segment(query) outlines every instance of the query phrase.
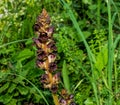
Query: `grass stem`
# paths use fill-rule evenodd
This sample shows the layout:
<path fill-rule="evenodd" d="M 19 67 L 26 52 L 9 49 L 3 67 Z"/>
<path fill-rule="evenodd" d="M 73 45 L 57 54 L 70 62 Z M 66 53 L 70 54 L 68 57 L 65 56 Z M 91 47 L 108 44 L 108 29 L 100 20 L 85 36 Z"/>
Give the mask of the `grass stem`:
<path fill-rule="evenodd" d="M 109 0 L 107 1 L 108 15 L 108 26 L 109 24 L 108 28 L 109 32 L 108 39 L 108 71 L 107 69 L 108 73 L 108 82 L 109 88 L 111 92 L 109 92 L 108 105 L 112 105 L 113 101 L 111 91 L 112 93 L 112 76 L 113 62 L 114 58 L 113 60 L 114 55 L 113 46 L 113 38 L 112 25 L 111 12 L 111 0 Z"/>
<path fill-rule="evenodd" d="M 59 105 L 59 102 L 57 94 L 52 94 L 54 102 L 55 105 Z"/>

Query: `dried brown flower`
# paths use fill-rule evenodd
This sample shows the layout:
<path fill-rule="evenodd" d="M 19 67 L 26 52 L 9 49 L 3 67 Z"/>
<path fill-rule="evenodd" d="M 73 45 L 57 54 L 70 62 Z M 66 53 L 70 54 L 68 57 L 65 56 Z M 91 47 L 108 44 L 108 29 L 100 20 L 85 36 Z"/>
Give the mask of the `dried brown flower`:
<path fill-rule="evenodd" d="M 44 69 L 45 73 L 45 74 L 41 76 L 41 82 L 45 88 L 49 88 L 53 93 L 57 92 L 58 86 L 57 86 L 59 82 L 59 77 L 56 75 L 51 74 L 55 71 L 56 71 L 57 67 L 56 60 L 56 53 L 57 49 L 55 44 L 53 36 L 54 28 L 54 27 L 50 25 L 50 17 L 45 9 L 43 9 L 42 13 L 38 16 L 37 20 L 34 26 L 34 30 L 37 35 L 37 36 L 38 37 L 33 39 L 35 44 L 36 44 L 37 50 L 37 59 L 36 63 L 39 68 Z"/>

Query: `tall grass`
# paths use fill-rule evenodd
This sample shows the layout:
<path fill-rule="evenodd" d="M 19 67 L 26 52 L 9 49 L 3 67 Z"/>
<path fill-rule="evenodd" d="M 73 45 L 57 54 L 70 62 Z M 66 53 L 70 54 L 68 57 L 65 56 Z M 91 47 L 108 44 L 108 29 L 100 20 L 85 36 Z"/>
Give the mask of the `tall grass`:
<path fill-rule="evenodd" d="M 70 17 L 70 18 L 73 23 L 75 28 L 79 34 L 78 38 L 81 39 L 81 37 L 83 41 L 87 50 L 88 56 L 90 60 L 92 74 L 91 83 L 93 87 L 94 92 L 97 104 L 98 105 L 99 105 L 99 101 L 97 93 L 98 93 L 95 79 L 94 71 L 93 62 L 94 62 L 95 64 L 96 60 L 87 42 L 85 38 L 83 33 L 80 28 L 74 15 L 74 14 L 68 4 L 63 0 L 58 0 L 61 2 L 68 12 L 68 14 Z"/>
<path fill-rule="evenodd" d="M 111 95 L 112 91 L 112 78 L 113 64 L 113 59 L 114 61 L 113 57 L 114 59 L 113 45 L 113 36 L 112 25 L 111 12 L 111 1 L 109 0 L 107 1 L 108 15 L 108 28 L 109 32 L 108 39 L 108 83 L 110 91 L 109 94 L 108 105 L 112 105 L 113 101 L 112 94 Z"/>
<path fill-rule="evenodd" d="M 107 86 L 109 93 L 108 98 L 109 99 L 105 101 L 106 105 L 112 105 L 114 100 L 113 96 L 113 92 L 112 85 L 113 87 L 112 79 L 113 67 L 114 57 L 114 53 L 115 47 L 116 47 L 119 40 L 120 40 L 120 36 L 117 37 L 114 43 L 113 42 L 113 34 L 112 27 L 114 24 L 114 22 L 115 14 L 112 18 L 111 13 L 111 3 L 113 4 L 115 8 L 117 13 L 118 13 L 118 9 L 117 11 L 114 1 L 113 3 L 113 0 L 109 0 L 107 1 L 108 17 L 108 34 L 109 32 L 108 39 L 108 57 L 107 74 L 106 73 L 107 77 L 108 78 L 104 78 L 105 83 Z M 102 105 L 104 104 L 100 102 L 100 98 L 103 98 L 99 96 L 98 93 L 96 77 L 94 71 L 95 69 L 94 64 L 96 61 L 96 59 L 91 50 L 90 47 L 87 42 L 81 29 L 78 24 L 78 23 L 75 18 L 74 13 L 73 14 L 72 10 L 67 3 L 63 0 L 59 0 L 63 6 L 63 8 L 64 6 L 67 12 L 70 17 L 70 18 L 73 23 L 75 28 L 79 34 L 78 38 L 82 38 L 82 39 L 87 50 L 88 56 L 90 61 L 92 74 L 92 76 L 91 78 L 83 67 L 81 67 L 83 71 L 90 81 L 93 87 L 94 94 L 96 99 L 96 104 L 98 105 Z M 98 14 L 97 19 L 98 29 L 99 29 L 101 24 L 100 23 L 101 18 L 100 14 L 101 2 L 102 1 L 98 0 L 98 3 L 97 8 L 98 6 L 97 12 L 97 16 Z M 117 71 L 115 68 L 115 74 L 114 77 L 115 75 L 116 92 L 118 87 L 117 80 Z M 75 86 L 77 86 L 82 82 L 80 81 L 79 81 L 80 83 Z"/>
<path fill-rule="evenodd" d="M 109 25 L 108 30 L 109 30 L 108 41 L 108 81 L 109 89 L 110 89 L 108 101 L 108 105 L 112 105 L 114 101 L 113 93 L 117 93 L 118 89 L 118 85 L 117 80 L 118 72 L 116 66 L 116 61 L 114 64 L 115 56 L 114 58 L 115 49 L 120 39 L 119 33 L 116 39 L 115 40 L 114 42 L 113 39 L 113 26 L 116 15 L 115 14 L 119 14 L 118 11 L 118 10 L 113 0 L 108 0 L 107 4 L 108 12 L 108 27 Z M 111 7 L 112 3 L 116 11 L 113 16 L 111 14 Z M 113 82 L 112 84 L 113 77 L 113 73 L 114 73 L 115 83 L 115 89 L 114 92 L 112 88 L 113 86 Z M 114 66 L 114 71 L 113 70 L 113 64 Z M 119 15 L 118 16 L 119 18 Z"/>

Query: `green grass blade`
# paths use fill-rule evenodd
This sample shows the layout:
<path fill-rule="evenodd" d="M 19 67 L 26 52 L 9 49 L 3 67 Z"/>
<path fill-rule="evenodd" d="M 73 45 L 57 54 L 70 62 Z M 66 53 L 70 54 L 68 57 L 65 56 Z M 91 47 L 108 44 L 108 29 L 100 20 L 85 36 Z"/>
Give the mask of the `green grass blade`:
<path fill-rule="evenodd" d="M 75 87 L 73 91 L 74 94 L 75 91 L 80 85 L 83 81 L 83 79 L 79 81 Z"/>
<path fill-rule="evenodd" d="M 69 80 L 68 73 L 66 65 L 66 61 L 63 62 L 62 75 L 65 88 L 68 92 L 69 93 L 71 93 L 70 88 L 70 84 Z"/>
<path fill-rule="evenodd" d="M 114 51 L 120 39 L 120 34 L 118 34 L 117 38 L 116 38 L 114 43 L 113 44 L 113 51 Z"/>
<path fill-rule="evenodd" d="M 112 20 L 112 26 L 114 23 L 117 15 L 116 11 L 113 15 Z"/>
<path fill-rule="evenodd" d="M 112 92 L 112 75 L 113 69 L 112 71 L 113 67 L 113 59 L 114 61 L 113 57 L 114 59 L 113 45 L 113 38 L 112 25 L 111 11 L 111 0 L 109 0 L 107 1 L 108 15 L 108 23 L 109 27 L 108 28 L 109 32 L 108 39 L 108 83 L 110 91 Z M 111 93 L 109 92 L 108 104 L 111 105 L 112 105 L 113 101 L 113 99 Z"/>
<path fill-rule="evenodd" d="M 118 81 L 118 77 L 119 71 L 118 73 L 116 60 L 114 57 L 114 71 L 115 83 L 114 88 L 115 86 L 115 91 L 116 95 L 119 89 L 118 86 L 119 86 L 118 83 L 119 85 Z M 120 35 L 119 33 L 113 44 L 113 52 L 115 52 L 115 48 L 117 47 L 118 43 L 120 40 Z"/>
<path fill-rule="evenodd" d="M 113 5 L 118 16 L 118 22 L 120 26 L 120 17 L 119 10 L 116 5 L 114 1 L 112 0 L 111 1 L 111 2 Z"/>
<path fill-rule="evenodd" d="M 5 47 L 11 44 L 19 43 L 20 42 L 24 42 L 28 40 L 29 40 L 33 39 L 31 38 L 27 39 L 24 39 L 11 42 L 3 44 L 4 45 L 0 45 L 0 48 Z"/>

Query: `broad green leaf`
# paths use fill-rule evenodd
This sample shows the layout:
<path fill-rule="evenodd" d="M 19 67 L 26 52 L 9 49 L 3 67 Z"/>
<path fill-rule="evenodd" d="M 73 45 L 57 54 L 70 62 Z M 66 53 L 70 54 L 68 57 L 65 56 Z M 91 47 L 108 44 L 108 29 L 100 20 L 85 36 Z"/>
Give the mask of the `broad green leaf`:
<path fill-rule="evenodd" d="M 81 1 L 85 4 L 87 4 L 91 5 L 92 4 L 92 0 L 83 0 Z"/>
<path fill-rule="evenodd" d="M 17 91 L 18 92 L 14 93 L 14 97 L 15 97 L 19 96 L 19 92 Z"/>
<path fill-rule="evenodd" d="M 17 105 L 17 99 L 12 99 L 9 103 L 5 104 L 8 105 Z"/>
<path fill-rule="evenodd" d="M 20 77 L 17 77 L 12 81 L 17 84 L 22 84 L 23 86 L 25 82 L 23 80 L 25 79 L 23 78 L 19 76 Z"/>
<path fill-rule="evenodd" d="M 91 34 L 91 32 L 87 31 L 83 31 L 83 33 L 86 40 Z"/>
<path fill-rule="evenodd" d="M 4 102 L 3 97 L 4 96 L 0 95 L 0 102 L 3 103 Z"/>
<path fill-rule="evenodd" d="M 7 93 L 7 94 L 0 96 L 0 100 L 2 100 L 4 105 L 5 105 L 10 102 L 13 96 L 13 95 Z"/>
<path fill-rule="evenodd" d="M 70 92 L 70 86 L 68 73 L 66 65 L 66 61 L 64 60 L 63 64 L 62 73 L 63 80 L 65 88 L 70 94 L 71 90 Z"/>
<path fill-rule="evenodd" d="M 5 70 L 2 71 L 1 69 L 0 74 L 0 79 L 2 79 L 6 74 L 7 73 L 3 71 Z"/>
<path fill-rule="evenodd" d="M 35 69 L 34 71 L 35 64 L 35 60 L 33 60 L 35 59 L 31 60 L 24 65 L 23 66 L 24 70 L 23 68 L 21 73 L 20 71 L 20 75 L 24 77 L 26 77 L 26 74 L 28 77 L 28 73 L 29 75 L 32 70 L 33 74 L 32 72 L 33 76 L 34 74 Z M 40 74 L 38 72 L 35 74 Z M 29 76 L 31 76 L 30 74 Z M 38 70 L 37 69 L 37 71 L 38 71 Z"/>
<path fill-rule="evenodd" d="M 5 83 L 2 87 L 1 85 L 0 92 L 0 93 L 4 91 L 8 88 L 10 83 L 9 82 Z"/>
<path fill-rule="evenodd" d="M 11 83 L 9 89 L 8 88 L 8 93 L 11 93 L 15 90 L 13 89 L 16 89 L 17 84 Z"/>
<path fill-rule="evenodd" d="M 41 97 L 39 94 L 35 94 L 34 93 L 35 97 L 37 103 L 40 101 Z"/>
<path fill-rule="evenodd" d="M 22 61 L 29 58 L 33 55 L 33 51 L 32 51 L 29 49 L 25 49 L 19 53 L 16 59 L 20 60 L 21 61 Z"/>
<path fill-rule="evenodd" d="M 86 40 L 91 34 L 91 32 L 87 31 L 83 31 L 83 33 Z M 80 40 L 80 42 L 84 40 L 81 38 L 80 38 L 79 42 Z"/>
<path fill-rule="evenodd" d="M 90 4 L 89 9 L 94 10 L 98 7 L 97 6 L 95 3 L 95 5 L 91 5 Z"/>
<path fill-rule="evenodd" d="M 29 87 L 30 91 L 30 93 L 36 93 L 36 89 L 33 87 Z"/>
<path fill-rule="evenodd" d="M 28 93 L 28 89 L 27 88 L 22 86 L 18 86 L 17 88 L 20 93 L 20 94 L 25 95 Z"/>
<path fill-rule="evenodd" d="M 106 46 L 100 51 L 102 52 L 99 52 L 96 58 L 97 58 L 96 61 L 95 66 L 98 70 L 102 70 L 105 66 L 107 64 L 108 58 L 108 51 Z"/>
<path fill-rule="evenodd" d="M 21 70 L 23 66 L 21 60 L 18 60 L 17 64 L 16 65 L 16 70 L 19 72 L 21 72 Z"/>
<path fill-rule="evenodd" d="M 84 103 L 86 105 L 94 105 L 93 100 L 91 98 L 87 98 Z"/>
<path fill-rule="evenodd" d="M 25 44 L 28 45 L 32 44 L 33 42 L 32 37 L 31 39 L 27 40 Z"/>

